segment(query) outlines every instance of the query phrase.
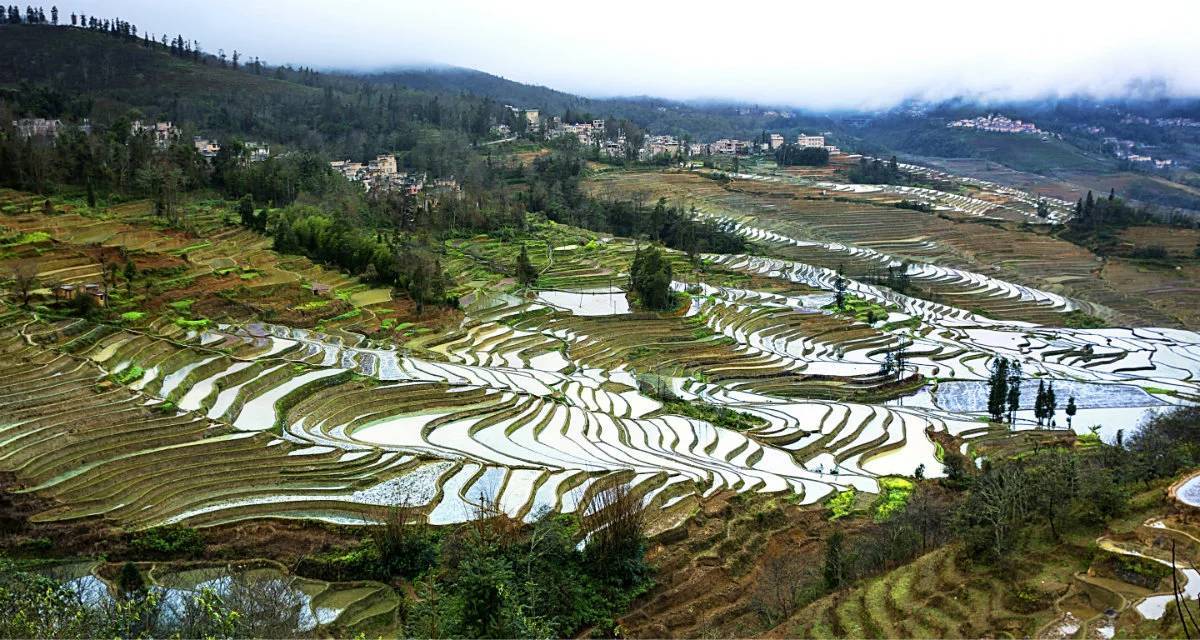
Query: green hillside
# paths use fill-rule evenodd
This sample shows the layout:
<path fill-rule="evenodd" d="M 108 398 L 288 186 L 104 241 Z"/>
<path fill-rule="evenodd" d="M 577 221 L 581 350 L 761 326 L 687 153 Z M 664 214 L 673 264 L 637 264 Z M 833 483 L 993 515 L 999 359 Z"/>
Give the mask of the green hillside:
<path fill-rule="evenodd" d="M 332 156 L 364 156 L 387 151 L 403 151 L 442 137 L 432 133 L 478 137 L 487 130 L 475 125 L 481 119 L 471 117 L 485 107 L 482 100 L 462 95 L 438 95 L 395 87 L 366 86 L 352 79 L 287 68 L 231 68 L 212 56 L 173 56 L 164 45 L 78 28 L 0 24 L 0 96 L 18 116 L 54 117 L 75 120 L 86 118 L 103 125 L 134 110 L 148 118 L 170 120 L 198 135 L 223 137 L 231 135 L 324 152 Z"/>

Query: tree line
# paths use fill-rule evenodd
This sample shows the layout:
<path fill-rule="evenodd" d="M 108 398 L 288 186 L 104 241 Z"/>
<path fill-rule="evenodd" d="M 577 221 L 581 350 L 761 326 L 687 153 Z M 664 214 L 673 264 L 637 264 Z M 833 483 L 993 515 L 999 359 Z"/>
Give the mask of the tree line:
<path fill-rule="evenodd" d="M 661 197 L 652 207 L 638 199 L 602 200 L 588 196 L 580 187 L 585 165 L 578 144 L 572 140 L 556 142 L 553 152 L 535 160 L 526 177 L 529 187 L 525 198 L 528 211 L 541 213 L 553 221 L 625 237 L 644 238 L 696 256 L 701 252 L 738 253 L 745 249 L 745 240 L 735 232 L 735 223 L 702 218 L 680 206 L 670 206 Z"/>
<path fill-rule="evenodd" d="M 775 151 L 775 161 L 781 166 L 824 166 L 828 164 L 830 154 L 828 150 L 822 147 L 800 147 L 794 144 L 784 144 Z"/>

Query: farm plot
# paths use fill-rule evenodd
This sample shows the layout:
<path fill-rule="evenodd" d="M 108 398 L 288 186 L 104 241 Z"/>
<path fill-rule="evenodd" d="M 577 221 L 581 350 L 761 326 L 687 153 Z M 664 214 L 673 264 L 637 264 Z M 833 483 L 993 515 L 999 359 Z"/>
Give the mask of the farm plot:
<path fill-rule="evenodd" d="M 1034 231 L 955 217 L 941 212 L 931 214 L 894 208 L 878 194 L 830 197 L 804 186 L 758 180 L 735 180 L 726 186 L 691 173 L 633 173 L 611 172 L 592 179 L 591 188 L 609 193 L 636 192 L 665 197 L 709 216 L 732 219 L 759 231 L 754 234 L 776 255 L 863 276 L 871 272 L 885 272 L 889 263 L 929 266 L 944 272 L 957 272 L 953 279 L 930 277 L 916 286 L 926 290 L 924 296 L 966 308 L 976 308 L 995 317 L 1062 325 L 1064 320 L 1056 310 L 993 299 L 991 288 L 980 288 L 978 279 L 1000 280 L 1066 297 L 1083 306 L 1083 310 L 1121 326 L 1180 326 L 1180 318 L 1161 312 L 1138 288 L 1101 277 L 1099 259 L 1085 249 Z M 875 259 L 879 254 L 889 256 L 889 261 Z"/>
<path fill-rule="evenodd" d="M 797 185 L 746 179 L 732 193 L 713 181 L 682 174 L 671 188 L 699 187 L 708 214 L 739 220 L 739 231 L 771 255 L 707 255 L 699 267 L 672 250 L 679 307 L 655 314 L 631 306 L 623 291 L 636 243 L 546 223 L 536 226 L 525 247 L 538 273 L 536 287 L 518 288 L 509 276 L 519 245 L 481 237 L 449 241 L 446 262 L 456 275 L 461 310 L 443 330 L 418 332 L 393 321 L 387 332 L 373 330 L 391 295 L 301 259 L 275 254 L 262 236 L 228 225 L 220 205 L 196 204 L 195 225 L 207 230 L 203 240 L 157 228 L 144 207 L 132 204 L 107 213 L 61 211 L 51 217 L 25 210 L 31 199 L 4 192 L 6 234 L 21 234 L 0 261 L 38 255 L 43 279 L 83 283 L 99 274 L 94 245 L 133 249 L 132 255 L 172 271 L 145 294 L 146 312 L 113 324 L 3 308 L 0 328 L 0 469 L 56 503 L 38 519 L 105 518 L 131 528 L 178 522 L 204 526 L 266 516 L 354 523 L 374 518 L 379 506 L 406 503 L 435 525 L 466 520 L 486 500 L 521 520 L 547 509 L 571 513 L 600 489 L 628 483 L 663 523 L 720 491 L 786 494 L 805 504 L 847 489 L 877 491 L 882 476 L 942 473 L 931 432 L 981 441 L 1007 432 L 976 420 L 976 391 L 997 356 L 1021 361 L 1027 375 L 1057 382 L 1061 397 L 1076 392 L 1085 411 L 1141 409 L 1200 399 L 1200 336 L 1180 329 L 1057 329 L 1066 312 L 1109 313 L 1109 307 L 1068 291 L 977 269 L 955 220 L 974 215 L 957 209 L 949 219 L 888 207 L 895 194 L 857 193 L 852 203 L 823 199 L 792 211 Z M 863 277 L 892 266 L 923 296 L 905 295 Z M 831 308 L 843 264 L 847 293 L 871 311 L 866 317 Z M 684 405 L 736 410 L 746 421 L 678 415 Z M 292 295 L 317 281 L 334 287 L 330 299 Z M 897 222 L 882 231 L 867 222 L 882 209 Z M 255 306 L 282 297 L 291 312 L 260 322 L 279 306 Z M 929 379 L 935 383 L 906 406 L 894 399 L 922 388 Z M 896 372 L 885 365 L 902 350 L 907 365 Z M 752 213 L 729 214 L 744 203 Z"/>

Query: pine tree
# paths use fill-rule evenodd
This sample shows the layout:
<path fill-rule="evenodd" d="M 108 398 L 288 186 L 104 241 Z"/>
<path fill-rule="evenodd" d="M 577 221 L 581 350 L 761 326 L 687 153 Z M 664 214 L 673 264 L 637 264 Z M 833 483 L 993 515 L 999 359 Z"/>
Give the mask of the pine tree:
<path fill-rule="evenodd" d="M 1009 413 L 1008 418 L 1010 423 L 1015 423 L 1015 415 L 1020 405 L 1021 368 L 1019 362 L 1014 362 L 1009 367 L 1010 373 L 1008 381 L 1007 397 L 1008 411 Z"/>
<path fill-rule="evenodd" d="M 1068 419 L 1068 428 L 1072 428 L 1073 418 L 1077 412 L 1077 408 L 1074 397 L 1070 396 L 1065 409 Z"/>
<path fill-rule="evenodd" d="M 1041 427 L 1046 416 L 1046 390 L 1044 381 L 1039 381 L 1039 384 L 1035 401 L 1034 414 L 1038 425 Z"/>
<path fill-rule="evenodd" d="M 536 270 L 529 259 L 526 246 L 522 245 L 520 253 L 517 259 L 516 269 L 516 273 L 518 281 L 522 286 L 530 286 L 536 283 L 538 275 Z"/>
<path fill-rule="evenodd" d="M 1046 394 L 1046 416 L 1050 427 L 1055 426 L 1055 416 L 1057 409 L 1057 401 L 1052 380 Z"/>
<path fill-rule="evenodd" d="M 1006 398 L 1008 394 L 1008 361 L 1004 358 L 997 358 L 993 365 L 993 369 L 989 384 L 988 412 L 994 421 L 1000 421 L 1003 417 Z"/>
<path fill-rule="evenodd" d="M 838 310 L 844 310 L 846 298 L 847 282 L 843 275 L 843 267 L 839 266 L 834 283 L 835 291 L 835 302 Z"/>

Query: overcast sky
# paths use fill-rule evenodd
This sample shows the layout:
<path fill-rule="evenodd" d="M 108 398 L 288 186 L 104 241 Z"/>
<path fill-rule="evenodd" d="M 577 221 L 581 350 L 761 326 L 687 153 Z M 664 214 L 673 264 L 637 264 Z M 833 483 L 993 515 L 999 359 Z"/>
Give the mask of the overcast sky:
<path fill-rule="evenodd" d="M 1101 96 L 1122 94 L 1130 86 L 1164 84 L 1172 95 L 1200 96 L 1200 4 L 1197 0 L 1079 1 L 1069 0 L 909 1 L 842 0 L 722 1 L 604 0 L 600 2 L 521 0 L 402 0 L 265 2 L 257 0 L 88 0 L 58 5 L 66 20 L 72 11 L 129 19 L 143 29 L 199 40 L 203 49 L 257 55 L 269 63 L 364 69 L 440 63 L 477 69 L 520 81 L 591 96 L 648 95 L 679 99 L 715 98 L 822 108 L 886 106 L 909 97 L 933 99 L 964 95 L 989 99 L 1027 98 L 1085 92 Z"/>

